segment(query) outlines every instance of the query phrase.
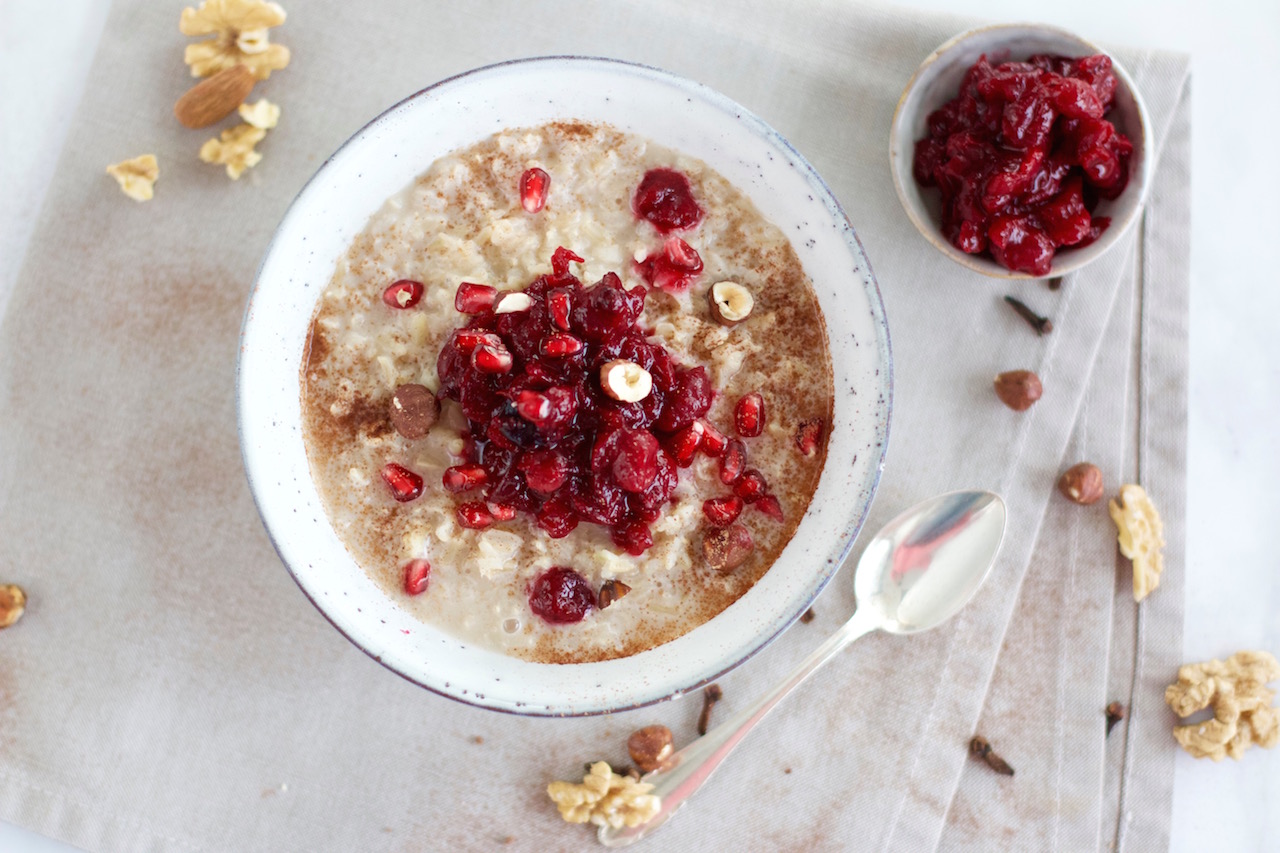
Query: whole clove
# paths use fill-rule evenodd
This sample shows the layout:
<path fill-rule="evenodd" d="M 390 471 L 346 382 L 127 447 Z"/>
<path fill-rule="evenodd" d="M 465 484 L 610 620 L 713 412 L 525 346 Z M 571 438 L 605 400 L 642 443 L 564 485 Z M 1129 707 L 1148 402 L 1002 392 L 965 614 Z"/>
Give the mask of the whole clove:
<path fill-rule="evenodd" d="M 1062 286 L 1062 276 L 1057 276 L 1048 279 L 1047 283 L 1049 290 L 1056 291 Z"/>
<path fill-rule="evenodd" d="M 1004 301 L 1010 305 L 1015 311 L 1022 318 L 1040 335 L 1047 334 L 1053 330 L 1052 321 L 1045 317 L 1037 315 L 1029 306 L 1012 296 L 1005 296 Z"/>
<path fill-rule="evenodd" d="M 1124 706 L 1116 700 L 1107 705 L 1105 710 L 1106 726 L 1106 735 L 1109 735 L 1114 727 L 1126 717 L 1126 710 Z"/>
<path fill-rule="evenodd" d="M 1008 776 L 1014 776 L 1014 770 L 1005 760 L 995 753 L 988 741 L 981 736 L 975 735 L 970 742 L 969 749 L 971 756 L 981 761 L 997 773 Z"/>
<path fill-rule="evenodd" d="M 709 726 L 710 717 L 713 707 L 723 696 L 722 690 L 718 685 L 713 683 L 705 688 L 703 694 L 704 701 L 702 709 L 698 719 L 697 730 L 700 736 L 706 734 Z"/>
<path fill-rule="evenodd" d="M 800 616 L 799 621 L 803 624 L 807 624 L 813 621 L 815 615 L 811 607 Z"/>

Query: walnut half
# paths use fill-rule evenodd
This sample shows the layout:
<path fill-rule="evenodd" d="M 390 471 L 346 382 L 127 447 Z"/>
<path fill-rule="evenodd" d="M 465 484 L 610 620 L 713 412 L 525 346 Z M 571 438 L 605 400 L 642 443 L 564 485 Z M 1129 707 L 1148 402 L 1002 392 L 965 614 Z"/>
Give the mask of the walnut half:
<path fill-rule="evenodd" d="M 184 60 L 191 68 L 192 76 L 206 77 L 240 64 L 249 68 L 257 80 L 266 80 L 273 70 L 279 70 L 287 66 L 290 60 L 289 48 L 269 42 L 268 30 L 285 22 L 285 11 L 275 3 L 262 0 L 203 0 L 197 8 L 187 8 L 182 11 L 179 27 L 183 35 L 194 36 L 208 35 L 212 37 L 186 46 Z"/>
<path fill-rule="evenodd" d="M 1265 651 L 1240 651 L 1224 661 L 1215 660 L 1181 666 L 1177 682 L 1166 688 L 1165 701 L 1179 717 L 1187 717 L 1207 707 L 1213 707 L 1214 717 L 1204 722 L 1178 726 L 1173 729 L 1174 738 L 1193 757 L 1208 757 L 1218 762 L 1228 755 L 1237 761 L 1252 744 L 1272 749 L 1280 740 L 1280 709 L 1270 706 L 1276 695 L 1263 685 L 1280 678 L 1280 664 L 1275 657 Z"/>
<path fill-rule="evenodd" d="M 565 821 L 573 823 L 591 823 L 614 828 L 638 826 L 650 820 L 659 812 L 660 798 L 650 793 L 654 786 L 614 773 L 607 761 L 593 763 L 581 784 L 562 781 L 553 782 L 548 785 L 547 792 Z"/>
<path fill-rule="evenodd" d="M 1162 521 L 1155 507 L 1141 486 L 1130 484 L 1122 486 L 1119 500 L 1109 501 L 1109 512 L 1118 530 L 1118 543 L 1121 554 L 1133 561 L 1133 587 L 1135 601 L 1140 602 L 1158 586 L 1163 568 L 1163 557 L 1160 549 L 1164 546 Z"/>

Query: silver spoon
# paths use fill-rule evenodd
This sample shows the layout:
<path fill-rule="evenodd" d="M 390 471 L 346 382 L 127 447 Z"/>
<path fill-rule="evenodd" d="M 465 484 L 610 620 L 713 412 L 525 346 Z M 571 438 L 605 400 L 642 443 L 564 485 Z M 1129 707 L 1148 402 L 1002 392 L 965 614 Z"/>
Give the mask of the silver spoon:
<path fill-rule="evenodd" d="M 771 691 L 673 755 L 668 768 L 647 773 L 641 780 L 652 784 L 661 801 L 660 811 L 649 821 L 633 828 L 601 826 L 597 839 L 606 846 L 623 846 L 634 843 L 662 825 L 705 782 L 742 739 L 780 701 L 811 674 L 856 639 L 877 629 L 896 634 L 910 634 L 934 628 L 958 612 L 970 599 L 989 572 L 1002 540 L 1007 512 L 999 495 L 983 491 L 960 491 L 938 496 L 915 506 L 892 520 L 868 543 L 856 566 L 854 581 L 857 607 L 853 617 Z"/>

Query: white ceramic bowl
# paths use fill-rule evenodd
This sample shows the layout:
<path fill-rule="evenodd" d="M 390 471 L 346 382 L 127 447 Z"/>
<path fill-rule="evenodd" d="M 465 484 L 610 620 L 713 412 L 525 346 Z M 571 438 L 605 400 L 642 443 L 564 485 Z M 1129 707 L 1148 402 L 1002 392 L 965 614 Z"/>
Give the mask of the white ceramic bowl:
<path fill-rule="evenodd" d="M 951 259 L 979 273 L 1005 280 L 1061 276 L 1078 269 L 1110 250 L 1138 218 L 1150 183 L 1153 163 L 1149 145 L 1150 120 L 1140 94 L 1125 69 L 1112 57 L 1113 66 L 1118 82 L 1113 110 L 1106 117 L 1133 142 L 1129 184 L 1117 200 L 1101 201 L 1093 215 L 1111 217 L 1111 225 L 1094 243 L 1079 249 L 1062 249 L 1055 255 L 1050 273 L 1043 277 L 1009 270 L 985 255 L 970 255 L 956 248 L 941 232 L 941 201 L 938 189 L 920 187 L 913 178 L 912 165 L 915 142 L 927 134 L 927 116 L 957 95 L 965 72 L 985 53 L 993 63 L 1023 59 L 1038 52 L 1076 57 L 1107 53 L 1100 47 L 1067 31 L 1040 24 L 1013 24 L 983 27 L 964 32 L 945 42 L 924 60 L 906 86 L 893 119 L 890 136 L 890 164 L 898 197 L 911 220 L 926 239 Z"/>
<path fill-rule="evenodd" d="M 863 523 L 879 479 L 887 441 L 892 385 L 888 334 L 879 292 L 854 231 L 831 193 L 809 164 L 778 134 L 746 110 L 706 87 L 645 67 L 597 58 L 544 58 L 493 65 L 441 82 L 397 104 L 353 136 L 319 170 L 288 209 L 263 261 L 244 316 L 238 373 L 239 423 L 243 457 L 252 492 L 275 547 L 304 593 L 339 630 L 365 652 L 407 679 L 449 697 L 484 707 L 531 715 L 591 714 L 640 706 L 696 688 L 743 661 L 801 615 L 842 563 Z M 827 320 L 837 393 L 826 465 L 811 509 L 782 555 L 757 585 L 720 615 L 672 642 L 630 657 L 596 663 L 561 665 L 532 663 L 477 648 L 422 623 L 391 601 L 355 563 L 333 531 L 311 478 L 300 428 L 300 368 L 311 313 L 339 258 L 376 210 L 442 155 L 503 129 L 572 118 L 604 122 L 706 161 L 750 197 L 763 213 L 788 234 L 816 289 Z"/>

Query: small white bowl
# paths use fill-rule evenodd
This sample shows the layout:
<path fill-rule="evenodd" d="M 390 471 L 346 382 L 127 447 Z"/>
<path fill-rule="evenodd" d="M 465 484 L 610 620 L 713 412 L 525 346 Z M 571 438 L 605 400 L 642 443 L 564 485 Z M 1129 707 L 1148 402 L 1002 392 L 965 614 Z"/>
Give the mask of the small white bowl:
<path fill-rule="evenodd" d="M 941 201 L 938 189 L 921 187 L 913 178 L 912 167 L 915 143 L 927 134 L 927 116 L 957 95 L 965 72 L 985 53 L 993 64 L 1041 53 L 1078 57 L 1106 53 L 1102 48 L 1065 30 L 1038 24 L 1010 24 L 976 28 L 955 36 L 933 51 L 919 66 L 901 96 L 892 123 L 890 137 L 890 165 L 899 199 L 913 223 L 929 242 L 954 261 L 984 275 L 1005 279 L 1053 278 L 1079 269 L 1109 250 L 1138 218 L 1151 180 L 1152 160 L 1149 144 L 1150 119 L 1137 88 L 1124 68 L 1112 57 L 1113 68 L 1118 81 L 1114 106 L 1106 116 L 1135 146 L 1129 165 L 1130 179 L 1125 191 L 1115 200 L 1102 200 L 1093 212 L 1097 216 L 1111 216 L 1111 224 L 1095 242 L 1083 248 L 1058 250 L 1048 275 L 1040 276 L 1009 270 L 985 255 L 970 255 L 955 247 L 941 232 Z"/>
<path fill-rule="evenodd" d="M 280 557 L 310 601 L 354 644 L 401 676 L 443 695 L 483 707 L 530 715 L 575 715 L 624 710 L 686 692 L 714 679 L 761 648 L 806 610 L 846 557 L 864 520 L 878 483 L 887 441 L 892 385 L 888 333 L 878 287 L 852 227 L 827 187 L 801 155 L 759 118 L 704 86 L 646 67 L 609 60 L 561 57 L 517 61 L 480 69 L 432 86 L 397 104 L 353 136 L 321 167 L 288 209 L 261 265 L 245 314 L 237 376 L 240 436 L 245 467 L 257 506 Z M 763 214 L 787 234 L 815 286 L 826 320 L 837 389 L 826 464 L 810 509 L 779 559 L 753 588 L 718 616 L 674 641 L 630 657 L 588 664 L 538 664 L 476 648 L 415 619 L 380 590 L 346 551 L 326 516 L 308 466 L 300 423 L 300 370 L 312 311 L 337 262 L 373 213 L 441 156 L 502 129 L 569 119 L 606 123 L 703 160 L 748 195 Z"/>

